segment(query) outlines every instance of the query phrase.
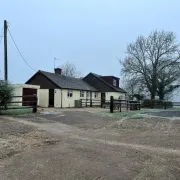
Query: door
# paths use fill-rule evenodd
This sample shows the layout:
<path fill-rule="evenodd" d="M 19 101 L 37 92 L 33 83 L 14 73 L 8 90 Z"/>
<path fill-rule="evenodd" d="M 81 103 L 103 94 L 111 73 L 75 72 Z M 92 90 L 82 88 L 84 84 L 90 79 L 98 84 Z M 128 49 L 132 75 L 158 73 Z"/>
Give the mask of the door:
<path fill-rule="evenodd" d="M 102 103 L 105 103 L 105 98 L 106 100 L 105 93 L 101 93 L 101 99 Z"/>
<path fill-rule="evenodd" d="M 54 89 L 49 89 L 49 107 L 54 107 Z"/>
<path fill-rule="evenodd" d="M 22 91 L 23 96 L 30 95 L 37 95 L 37 89 L 27 88 L 23 88 L 23 93 Z M 23 97 L 22 99 L 23 103 L 22 101 L 22 106 L 31 106 L 34 104 L 31 102 L 26 102 L 29 101 L 34 101 L 34 98 L 32 97 Z"/>

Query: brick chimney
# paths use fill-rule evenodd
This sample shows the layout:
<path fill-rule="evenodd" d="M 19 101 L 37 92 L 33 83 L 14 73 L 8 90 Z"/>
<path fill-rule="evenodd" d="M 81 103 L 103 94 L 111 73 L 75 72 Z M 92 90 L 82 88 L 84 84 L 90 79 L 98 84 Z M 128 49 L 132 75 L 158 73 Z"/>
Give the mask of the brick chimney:
<path fill-rule="evenodd" d="M 61 75 L 62 69 L 60 68 L 55 68 L 54 70 L 55 74 L 57 74 Z"/>

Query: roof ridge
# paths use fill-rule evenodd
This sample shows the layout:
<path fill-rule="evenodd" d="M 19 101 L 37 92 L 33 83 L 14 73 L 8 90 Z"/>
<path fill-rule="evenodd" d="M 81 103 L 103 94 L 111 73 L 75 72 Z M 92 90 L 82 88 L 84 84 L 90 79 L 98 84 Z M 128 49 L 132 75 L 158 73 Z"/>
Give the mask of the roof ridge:
<path fill-rule="evenodd" d="M 81 80 L 83 78 L 80 78 L 68 76 L 61 74 L 56 73 L 47 71 L 39 70 L 40 72 L 49 73 L 55 75 L 61 76 L 74 79 L 80 79 Z"/>

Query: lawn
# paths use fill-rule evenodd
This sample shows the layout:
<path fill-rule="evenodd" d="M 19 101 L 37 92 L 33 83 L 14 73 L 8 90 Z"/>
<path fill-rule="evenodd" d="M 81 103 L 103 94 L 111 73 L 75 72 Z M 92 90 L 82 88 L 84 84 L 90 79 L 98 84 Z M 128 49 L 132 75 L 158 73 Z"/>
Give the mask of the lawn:
<path fill-rule="evenodd" d="M 0 115 L 19 115 L 23 114 L 32 113 L 32 108 L 22 108 L 21 106 L 21 109 L 14 109 L 0 110 Z M 12 107 L 15 108 L 15 106 Z M 18 108 L 17 105 L 16 107 Z"/>

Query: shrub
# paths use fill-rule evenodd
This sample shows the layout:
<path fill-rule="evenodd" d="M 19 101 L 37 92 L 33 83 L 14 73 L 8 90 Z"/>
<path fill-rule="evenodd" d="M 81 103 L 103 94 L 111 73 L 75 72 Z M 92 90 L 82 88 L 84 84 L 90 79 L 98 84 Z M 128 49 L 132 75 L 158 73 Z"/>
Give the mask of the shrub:
<path fill-rule="evenodd" d="M 9 100 L 10 102 L 13 96 L 13 92 L 14 90 L 13 88 L 9 83 L 4 81 L 0 81 L 0 108 L 5 109 L 7 105 L 7 103 Z"/>
<path fill-rule="evenodd" d="M 168 101 L 156 100 L 145 99 L 142 104 L 142 107 L 147 108 L 165 108 L 165 104 L 166 106 L 166 108 L 172 108 L 173 106 L 173 105 L 172 101 Z"/>

